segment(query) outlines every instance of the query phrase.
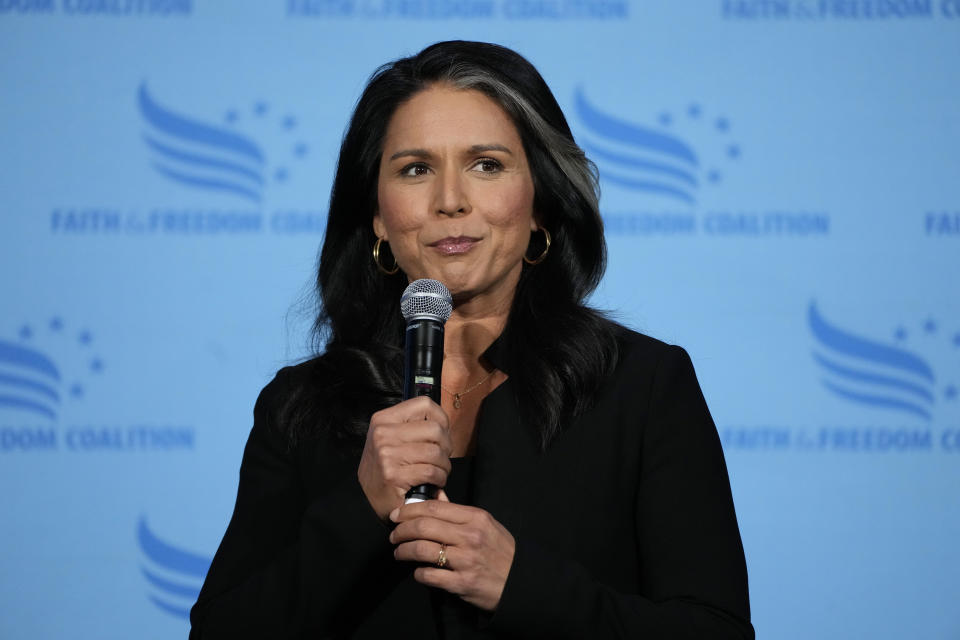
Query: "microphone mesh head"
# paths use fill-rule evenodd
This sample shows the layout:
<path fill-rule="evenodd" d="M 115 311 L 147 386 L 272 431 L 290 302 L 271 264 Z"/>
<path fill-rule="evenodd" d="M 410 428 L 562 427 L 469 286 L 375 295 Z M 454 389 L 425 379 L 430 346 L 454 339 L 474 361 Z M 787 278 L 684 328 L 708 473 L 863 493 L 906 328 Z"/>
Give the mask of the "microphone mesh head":
<path fill-rule="evenodd" d="M 408 285 L 401 297 L 401 311 L 404 318 L 408 323 L 416 319 L 432 319 L 444 324 L 452 313 L 452 298 L 447 288 L 440 281 L 429 279 L 418 279 Z"/>

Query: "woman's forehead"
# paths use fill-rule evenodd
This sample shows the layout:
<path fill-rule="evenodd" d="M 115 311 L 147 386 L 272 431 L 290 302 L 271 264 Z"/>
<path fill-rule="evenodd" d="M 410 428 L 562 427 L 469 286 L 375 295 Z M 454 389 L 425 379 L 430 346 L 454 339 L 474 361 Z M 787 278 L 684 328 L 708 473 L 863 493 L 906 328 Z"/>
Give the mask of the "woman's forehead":
<path fill-rule="evenodd" d="M 497 102 L 482 92 L 472 89 L 460 89 L 444 84 L 437 84 L 420 91 L 399 106 L 391 118 L 387 129 L 383 150 L 388 158 L 398 147 L 444 147 L 454 145 L 464 147 L 498 144 L 509 148 L 521 142 L 520 135 L 508 114 Z"/>

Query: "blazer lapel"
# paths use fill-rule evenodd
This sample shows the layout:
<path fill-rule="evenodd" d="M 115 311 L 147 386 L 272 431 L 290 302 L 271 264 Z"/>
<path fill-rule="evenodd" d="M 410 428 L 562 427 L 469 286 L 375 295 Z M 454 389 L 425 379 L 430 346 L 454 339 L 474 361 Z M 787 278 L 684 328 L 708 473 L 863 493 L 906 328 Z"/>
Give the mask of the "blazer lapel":
<path fill-rule="evenodd" d="M 524 506 L 527 501 L 529 484 L 528 479 L 535 475 L 540 453 L 530 430 L 521 424 L 511 383 L 509 378 L 484 399 L 479 415 L 475 465 L 473 472 L 473 502 L 475 506 L 485 509 L 515 536 L 522 531 Z"/>

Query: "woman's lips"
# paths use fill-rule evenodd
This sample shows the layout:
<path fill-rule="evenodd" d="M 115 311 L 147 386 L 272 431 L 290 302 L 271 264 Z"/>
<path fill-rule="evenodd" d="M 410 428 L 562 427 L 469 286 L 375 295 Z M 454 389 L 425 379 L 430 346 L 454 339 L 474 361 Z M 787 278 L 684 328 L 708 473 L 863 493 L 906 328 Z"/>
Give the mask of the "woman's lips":
<path fill-rule="evenodd" d="M 454 255 L 466 253 L 475 245 L 479 242 L 479 239 L 465 236 L 459 236 L 457 237 L 447 237 L 432 243 L 429 245 L 445 255 Z"/>

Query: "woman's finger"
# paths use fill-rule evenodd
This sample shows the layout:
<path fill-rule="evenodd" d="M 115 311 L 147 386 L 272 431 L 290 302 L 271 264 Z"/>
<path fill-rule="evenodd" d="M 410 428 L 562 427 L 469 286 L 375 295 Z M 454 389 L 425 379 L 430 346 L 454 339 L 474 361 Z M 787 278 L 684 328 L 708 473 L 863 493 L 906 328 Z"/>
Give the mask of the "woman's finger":
<path fill-rule="evenodd" d="M 440 487 L 445 486 L 449 471 L 441 466 L 425 463 L 401 465 L 385 471 L 385 480 L 403 492 L 412 487 L 424 484 L 430 484 Z"/>
<path fill-rule="evenodd" d="M 466 530 L 464 526 L 450 522 L 431 518 L 418 518 L 398 524 L 390 534 L 389 541 L 393 544 L 400 544 L 413 540 L 425 540 L 454 545 L 462 545 L 467 543 L 465 536 Z"/>
<path fill-rule="evenodd" d="M 437 423 L 430 421 L 413 423 L 398 423 L 371 425 L 367 437 L 366 447 L 374 451 L 382 451 L 389 447 L 394 447 L 410 443 L 429 443 L 437 446 L 442 457 L 449 458 L 452 452 L 452 441 L 449 431 Z"/>
<path fill-rule="evenodd" d="M 413 540 L 398 545 L 394 551 L 395 560 L 428 564 L 448 570 L 453 570 L 457 568 L 456 558 L 458 551 L 454 545 L 443 544 L 429 540 Z M 441 548 L 443 552 L 443 567 L 439 564 L 441 560 Z"/>
<path fill-rule="evenodd" d="M 439 500 L 427 500 L 422 502 L 406 504 L 401 506 L 390 514 L 390 520 L 397 523 L 424 517 L 439 519 L 454 523 L 464 524 L 483 516 L 486 512 L 477 508 Z"/>
<path fill-rule="evenodd" d="M 466 586 L 462 577 L 459 572 L 427 566 L 425 567 L 418 567 L 414 572 L 414 579 L 418 582 L 425 585 L 442 589 L 450 593 L 463 597 L 466 591 Z"/>
<path fill-rule="evenodd" d="M 429 442 L 438 445 L 448 458 L 452 450 L 452 442 L 449 430 L 438 423 L 433 421 L 408 423 L 395 423 L 388 425 L 377 426 L 385 431 L 384 440 L 393 443 L 422 442 Z"/>
<path fill-rule="evenodd" d="M 377 412 L 371 418 L 371 424 L 388 423 L 416 422 L 428 420 L 438 423 L 446 429 L 449 429 L 449 419 L 441 407 L 427 396 L 421 396 L 409 399 Z"/>
<path fill-rule="evenodd" d="M 448 474 L 452 469 L 452 463 L 439 444 L 431 442 L 412 442 L 385 446 L 380 449 L 380 457 L 385 463 L 399 465 L 431 464 L 443 468 Z"/>
<path fill-rule="evenodd" d="M 439 423 L 431 420 L 409 422 L 371 423 L 368 433 L 368 438 L 374 446 L 381 446 L 406 442 L 433 442 L 446 448 L 450 446 L 450 435 L 449 430 Z"/>

